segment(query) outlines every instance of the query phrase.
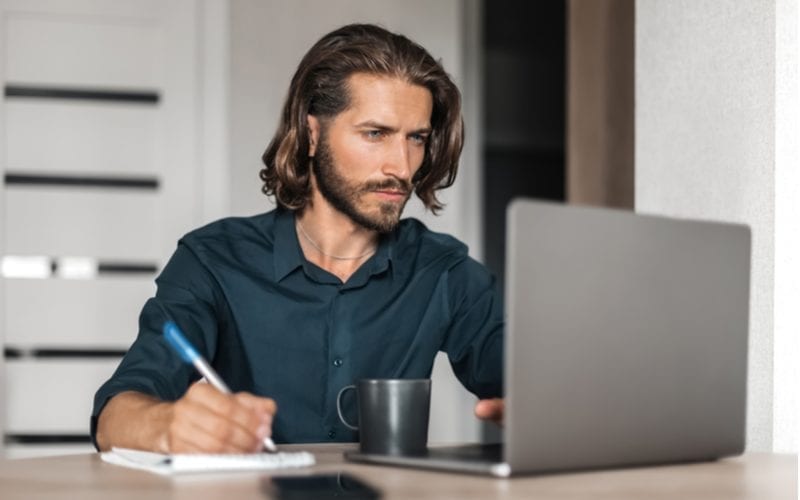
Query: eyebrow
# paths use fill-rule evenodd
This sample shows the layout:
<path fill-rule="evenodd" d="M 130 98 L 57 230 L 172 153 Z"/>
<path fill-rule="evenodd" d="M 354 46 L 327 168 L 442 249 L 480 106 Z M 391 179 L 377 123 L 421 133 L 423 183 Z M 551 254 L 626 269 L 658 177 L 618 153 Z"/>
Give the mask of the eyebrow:
<path fill-rule="evenodd" d="M 372 120 L 366 120 L 368 121 L 361 122 L 355 125 L 356 128 L 371 128 L 383 131 L 392 132 L 397 132 L 398 129 L 388 126 Z M 432 128 L 430 127 L 423 127 L 418 129 L 410 131 L 409 134 L 431 134 Z"/>

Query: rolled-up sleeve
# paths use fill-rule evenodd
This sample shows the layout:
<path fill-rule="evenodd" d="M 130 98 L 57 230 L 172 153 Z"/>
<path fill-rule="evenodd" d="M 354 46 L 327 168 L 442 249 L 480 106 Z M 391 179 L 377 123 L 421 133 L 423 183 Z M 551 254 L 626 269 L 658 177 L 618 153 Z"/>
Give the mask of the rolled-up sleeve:
<path fill-rule="evenodd" d="M 176 322 L 190 341 L 206 359 L 212 359 L 216 348 L 218 327 L 220 319 L 218 303 L 219 291 L 213 278 L 190 249 L 181 243 L 157 279 L 157 293 L 145 303 L 139 318 L 139 329 L 137 337 L 112 376 L 96 391 L 90 423 L 92 441 L 96 444 L 97 419 L 104 407 L 114 395 L 127 391 L 134 391 L 150 395 L 165 401 L 172 401 L 181 397 L 191 383 L 199 377 L 191 366 L 184 364 L 162 337 L 162 325 L 169 320 Z"/>

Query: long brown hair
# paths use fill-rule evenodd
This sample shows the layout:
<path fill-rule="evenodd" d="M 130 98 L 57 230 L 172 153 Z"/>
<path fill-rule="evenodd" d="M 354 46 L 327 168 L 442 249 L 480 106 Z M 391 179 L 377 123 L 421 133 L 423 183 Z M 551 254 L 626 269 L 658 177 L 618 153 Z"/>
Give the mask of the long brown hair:
<path fill-rule="evenodd" d="M 294 74 L 276 133 L 262 157 L 265 166 L 260 172 L 263 194 L 275 197 L 279 206 L 293 210 L 304 209 L 311 195 L 310 178 L 308 114 L 324 119 L 333 118 L 350 105 L 347 81 L 352 74 L 361 73 L 400 78 L 411 84 L 425 87 L 431 92 L 433 99 L 430 134 L 423 162 L 413 179 L 414 191 L 428 209 L 435 213 L 444 207 L 436 197 L 436 191 L 451 186 L 455 179 L 463 143 L 463 125 L 460 94 L 456 86 L 440 64 L 421 46 L 403 36 L 369 24 L 351 24 L 338 29 L 322 37 L 305 55 Z"/>

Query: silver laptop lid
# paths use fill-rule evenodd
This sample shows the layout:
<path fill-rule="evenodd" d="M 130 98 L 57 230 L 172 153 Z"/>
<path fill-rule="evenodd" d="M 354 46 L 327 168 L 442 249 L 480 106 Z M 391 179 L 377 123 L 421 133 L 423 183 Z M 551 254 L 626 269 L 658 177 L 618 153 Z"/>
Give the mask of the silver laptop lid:
<path fill-rule="evenodd" d="M 628 212 L 517 200 L 509 206 L 506 269 L 507 332 L 505 377 L 508 396 L 504 454 L 514 473 L 708 459 L 742 452 L 744 445 L 750 258 L 750 230 L 745 226 L 638 215 Z"/>

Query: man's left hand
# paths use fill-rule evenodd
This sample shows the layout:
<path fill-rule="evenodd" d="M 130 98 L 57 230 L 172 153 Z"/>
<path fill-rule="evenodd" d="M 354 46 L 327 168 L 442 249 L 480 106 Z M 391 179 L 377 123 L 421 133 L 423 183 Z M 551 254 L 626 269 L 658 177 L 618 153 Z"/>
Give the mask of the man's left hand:
<path fill-rule="evenodd" d="M 500 398 L 495 398 L 491 399 L 479 400 L 474 409 L 475 414 L 479 419 L 491 421 L 499 425 L 502 425 L 504 420 L 504 399 Z"/>

